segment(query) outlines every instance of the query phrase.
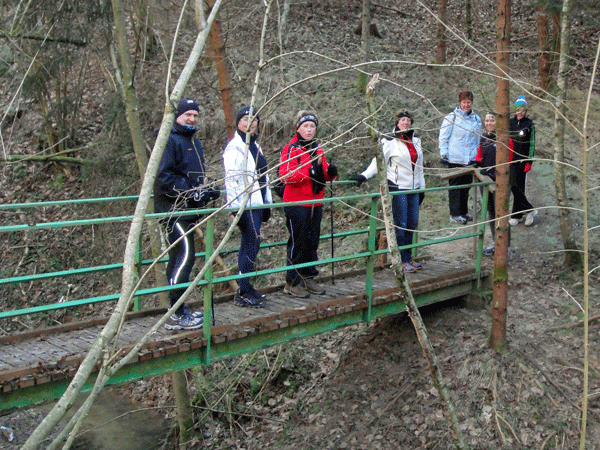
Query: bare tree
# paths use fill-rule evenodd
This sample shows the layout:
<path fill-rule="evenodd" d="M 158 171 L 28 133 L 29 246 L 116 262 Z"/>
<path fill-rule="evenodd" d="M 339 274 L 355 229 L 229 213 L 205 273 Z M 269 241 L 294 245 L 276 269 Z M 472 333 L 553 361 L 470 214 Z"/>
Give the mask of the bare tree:
<path fill-rule="evenodd" d="M 135 355 L 137 348 L 116 363 L 113 344 L 136 288 L 134 270 L 137 245 L 144 221 L 157 170 L 174 118 L 175 106 L 189 80 L 196 65 L 202 54 L 208 34 L 208 29 L 198 35 L 185 67 L 167 99 L 164 116 L 153 151 L 150 157 L 128 236 L 124 259 L 121 295 L 107 324 L 92 346 L 64 394 L 36 429 L 29 437 L 23 446 L 22 450 L 31 450 L 36 449 L 63 417 L 73 404 L 75 398 L 80 392 L 88 377 L 97 366 L 98 361 L 102 359 L 103 363 L 92 391 L 82 406 L 67 425 L 58 439 L 63 439 L 70 432 L 65 448 L 69 448 L 83 417 L 87 414 L 95 398 L 113 373 Z M 155 329 L 162 325 L 175 310 L 185 299 L 185 295 L 155 324 Z M 210 26 L 221 4 L 221 0 L 217 1 L 207 21 Z"/>
<path fill-rule="evenodd" d="M 388 186 L 386 164 L 382 154 L 377 145 L 373 145 L 373 153 L 376 158 L 382 209 L 388 246 L 390 253 L 392 266 L 398 286 L 405 299 L 407 311 L 412 322 L 429 367 L 432 381 L 440 396 L 440 400 L 443 411 L 454 439 L 455 449 L 466 449 L 467 447 L 462 434 L 451 397 L 441 371 L 435 352 L 427 334 L 427 330 L 421 316 L 402 268 L 400 253 L 395 236 L 394 225 L 392 214 L 391 198 Z M 369 116 L 367 120 L 370 125 L 371 139 L 376 142 L 379 135 L 373 118 L 376 112 L 375 102 L 373 97 L 374 89 L 380 77 L 376 73 L 366 87 L 366 93 Z"/>
<path fill-rule="evenodd" d="M 565 251 L 565 264 L 575 267 L 582 267 L 582 257 L 572 233 L 572 227 L 568 205 L 568 198 L 565 179 L 565 144 L 564 140 L 565 128 L 566 100 L 568 89 L 568 77 L 570 70 L 569 55 L 571 28 L 571 0 L 564 0 L 562 14 L 561 38 L 557 84 L 558 90 L 555 102 L 554 143 L 554 172 L 558 213 L 562 240 Z"/>
<path fill-rule="evenodd" d="M 508 264 L 509 226 L 508 222 L 509 178 L 509 94 L 510 34 L 511 0 L 499 0 L 498 4 L 497 29 L 497 53 L 496 57 L 497 73 L 496 83 L 497 89 L 496 105 L 497 119 L 496 183 L 495 214 L 496 219 L 495 226 L 496 230 L 495 241 L 493 284 L 494 301 L 492 307 L 492 327 L 488 343 L 495 351 L 501 351 L 506 348 L 508 280 Z"/>

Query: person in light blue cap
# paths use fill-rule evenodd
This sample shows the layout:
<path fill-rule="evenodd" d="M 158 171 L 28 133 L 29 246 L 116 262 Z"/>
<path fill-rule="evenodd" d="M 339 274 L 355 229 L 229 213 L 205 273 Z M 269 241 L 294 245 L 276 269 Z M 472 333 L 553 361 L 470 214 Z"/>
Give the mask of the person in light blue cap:
<path fill-rule="evenodd" d="M 533 121 L 527 117 L 527 109 L 528 105 L 525 96 L 521 95 L 515 100 L 515 116 L 511 118 L 509 123 L 510 135 L 514 146 L 512 162 L 510 167 L 511 173 L 511 191 L 513 195 L 513 205 L 511 217 L 509 220 L 509 225 L 514 226 L 523 221 L 525 226 L 529 226 L 533 225 L 537 212 L 527 198 L 525 193 L 527 173 L 531 170 L 535 147 L 535 127 Z"/>

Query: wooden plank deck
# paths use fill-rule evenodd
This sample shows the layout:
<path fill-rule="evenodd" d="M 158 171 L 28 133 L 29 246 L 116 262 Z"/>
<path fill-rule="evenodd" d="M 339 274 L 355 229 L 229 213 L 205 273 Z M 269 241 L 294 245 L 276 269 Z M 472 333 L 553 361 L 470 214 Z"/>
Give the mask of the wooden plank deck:
<path fill-rule="evenodd" d="M 329 279 L 323 280 L 327 292 L 323 295 L 312 295 L 307 299 L 297 299 L 283 293 L 282 286 L 274 286 L 262 291 L 267 297 L 265 308 L 257 309 L 234 307 L 231 294 L 214 299 L 215 320 L 211 336 L 211 352 L 221 344 L 236 345 L 247 339 L 257 339 L 258 346 L 288 339 L 280 338 L 282 330 L 307 334 L 326 331 L 327 322 L 334 316 L 344 316 L 351 320 L 363 319 L 369 305 L 365 295 L 366 273 L 353 272 L 339 275 L 333 286 Z M 96 319 L 88 322 L 73 323 L 0 338 L 0 400 L 11 392 L 47 383 L 71 378 L 107 319 Z M 424 269 L 414 274 L 406 274 L 413 294 L 423 305 L 469 293 L 477 276 L 471 263 L 451 263 L 439 261 L 426 261 Z M 172 332 L 162 328 L 153 336 L 151 340 L 133 359 L 129 366 L 156 359 L 180 355 L 196 350 L 205 351 L 208 343 L 201 330 Z M 379 315 L 398 313 L 403 305 L 393 274 L 389 269 L 379 269 L 374 273 L 372 308 L 383 307 Z M 117 348 L 127 349 L 134 345 L 155 322 L 162 310 L 157 309 L 130 313 L 117 343 Z M 276 338 L 259 340 L 258 336 L 277 332 L 281 333 Z M 161 373 L 180 368 L 167 363 Z M 433 292 L 440 292 L 436 298 L 424 299 Z M 314 326 L 307 332 L 308 325 Z M 339 327 L 344 322 L 336 322 Z"/>

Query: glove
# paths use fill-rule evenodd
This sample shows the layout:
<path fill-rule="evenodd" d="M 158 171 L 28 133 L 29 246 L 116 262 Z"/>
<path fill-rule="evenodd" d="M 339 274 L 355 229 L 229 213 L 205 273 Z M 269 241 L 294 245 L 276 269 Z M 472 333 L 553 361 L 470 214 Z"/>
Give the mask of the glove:
<path fill-rule="evenodd" d="M 215 185 L 213 188 L 212 186 L 208 189 L 210 189 L 209 201 L 213 201 L 217 200 L 220 196 L 221 192 L 219 187 Z"/>
<path fill-rule="evenodd" d="M 209 201 L 211 194 L 211 188 L 207 186 L 202 186 L 194 189 L 192 194 L 192 198 L 194 202 L 201 206 L 205 205 Z"/>
<path fill-rule="evenodd" d="M 531 169 L 531 163 L 527 162 L 529 163 L 525 163 L 524 170 L 525 173 L 529 172 Z"/>
<path fill-rule="evenodd" d="M 334 165 L 329 165 L 327 173 L 328 173 L 329 178 L 333 178 L 332 179 L 338 176 L 338 170 L 336 166 Z"/>
<path fill-rule="evenodd" d="M 425 197 L 425 193 L 424 192 L 420 192 L 419 195 L 419 205 L 420 207 L 423 202 Z"/>
<path fill-rule="evenodd" d="M 358 187 L 360 187 L 362 183 L 366 181 L 368 179 L 363 175 L 356 175 L 352 177 L 350 177 L 350 180 L 356 181 Z"/>
<path fill-rule="evenodd" d="M 262 209 L 262 222 L 265 223 L 270 219 L 271 215 L 271 209 L 269 208 L 266 208 Z"/>
<path fill-rule="evenodd" d="M 477 167 L 477 162 L 476 160 L 472 160 L 468 162 L 467 166 L 472 166 Z"/>
<path fill-rule="evenodd" d="M 448 167 L 450 166 L 450 163 L 447 156 L 443 156 L 441 159 L 441 164 Z"/>
<path fill-rule="evenodd" d="M 473 161 L 474 167 L 478 168 L 481 167 L 482 167 L 482 162 L 480 161 L 475 160 Z"/>

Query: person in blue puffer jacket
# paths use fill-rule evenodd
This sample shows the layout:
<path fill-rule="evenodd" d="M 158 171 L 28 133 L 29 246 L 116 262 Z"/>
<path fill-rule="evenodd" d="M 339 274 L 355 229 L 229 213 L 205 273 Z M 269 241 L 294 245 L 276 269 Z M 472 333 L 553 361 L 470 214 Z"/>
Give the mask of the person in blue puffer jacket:
<path fill-rule="evenodd" d="M 479 116 L 472 110 L 472 106 L 474 97 L 472 91 L 464 91 L 459 94 L 459 106 L 444 118 L 440 128 L 439 139 L 439 146 L 442 163 L 451 168 L 458 168 L 474 164 L 480 140 L 482 122 Z M 462 224 L 473 219 L 472 215 L 468 213 L 468 205 L 469 187 L 454 189 L 449 190 L 449 205 L 451 221 Z M 453 186 L 470 184 L 472 180 L 472 174 L 464 174 L 449 179 L 449 185 Z"/>
<path fill-rule="evenodd" d="M 206 184 L 206 172 L 202 145 L 195 136 L 199 114 L 199 105 L 191 98 L 184 98 L 179 102 L 174 123 L 159 166 L 154 186 L 154 209 L 156 213 L 165 213 L 199 209 L 219 197 L 220 192 L 216 186 Z M 194 235 L 189 232 L 201 217 L 198 213 L 168 216 L 160 220 L 166 231 L 168 245 L 178 242 L 169 250 L 169 258 L 166 270 L 169 285 L 187 283 L 195 260 Z M 194 311 L 184 302 L 168 320 L 165 328 L 173 330 L 190 330 L 202 327 L 203 323 L 202 313 Z M 185 288 L 168 291 L 172 307 L 185 292 Z"/>

